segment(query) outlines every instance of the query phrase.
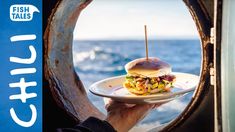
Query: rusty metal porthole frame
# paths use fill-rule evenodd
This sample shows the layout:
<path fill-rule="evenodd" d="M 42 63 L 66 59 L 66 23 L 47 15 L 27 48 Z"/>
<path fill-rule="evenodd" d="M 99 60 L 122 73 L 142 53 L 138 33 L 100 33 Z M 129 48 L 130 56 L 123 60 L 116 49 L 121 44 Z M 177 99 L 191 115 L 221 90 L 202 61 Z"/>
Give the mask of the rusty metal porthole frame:
<path fill-rule="evenodd" d="M 92 0 L 58 0 L 57 3 L 53 5 L 54 10 L 51 10 L 50 16 L 46 22 L 44 36 L 44 69 L 45 81 L 48 82 L 50 92 L 56 104 L 68 114 L 74 121 L 79 122 L 90 116 L 95 116 L 102 119 L 105 117 L 89 100 L 83 85 L 74 69 L 72 52 L 73 32 L 76 23 L 80 13 Z M 213 110 L 214 105 L 213 98 L 213 88 L 210 84 L 210 69 L 213 65 L 213 47 L 210 42 L 210 31 L 213 26 L 214 12 L 213 14 L 214 2 L 209 0 L 199 0 L 195 1 L 189 0 L 183 0 L 188 8 L 197 27 L 201 40 L 202 54 L 202 58 L 200 78 L 200 82 L 196 91 L 192 99 L 183 112 L 174 120 L 163 129 L 163 131 L 179 130 L 179 125 L 181 130 L 188 128 L 190 123 L 201 116 L 206 116 L 201 113 L 208 111 L 209 115 L 206 115 L 209 120 L 213 120 L 214 113 Z M 213 123 L 212 125 L 207 127 L 213 127 Z M 209 128 L 207 129 L 211 130 L 213 129 Z"/>

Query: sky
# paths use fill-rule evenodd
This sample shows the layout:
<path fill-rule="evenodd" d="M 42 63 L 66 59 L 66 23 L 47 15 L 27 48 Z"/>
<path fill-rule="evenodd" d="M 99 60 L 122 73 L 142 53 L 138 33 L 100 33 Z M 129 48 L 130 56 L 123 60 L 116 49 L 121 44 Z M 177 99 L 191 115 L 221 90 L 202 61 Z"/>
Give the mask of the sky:
<path fill-rule="evenodd" d="M 82 12 L 79 17 L 76 26 L 74 33 L 74 40 L 102 40 L 106 39 L 110 40 L 127 39 L 135 39 L 140 40 L 144 39 L 144 25 L 147 25 L 148 37 L 150 39 L 198 39 L 198 34 L 197 29 L 189 12 L 182 0 L 93 0 Z"/>

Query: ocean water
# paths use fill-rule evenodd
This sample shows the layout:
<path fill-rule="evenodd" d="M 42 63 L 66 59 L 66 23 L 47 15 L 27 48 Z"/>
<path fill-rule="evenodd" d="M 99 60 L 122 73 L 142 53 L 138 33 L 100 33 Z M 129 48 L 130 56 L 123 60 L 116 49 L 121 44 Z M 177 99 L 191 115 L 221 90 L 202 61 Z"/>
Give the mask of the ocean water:
<path fill-rule="evenodd" d="M 124 67 L 126 63 L 136 58 L 145 57 L 145 46 L 144 41 L 138 40 L 119 40 L 115 41 L 115 40 L 110 41 L 74 41 L 73 50 L 74 64 L 76 71 L 80 78 L 83 82 L 87 90 L 89 98 L 96 107 L 100 110 L 105 113 L 104 103 L 102 98 L 89 93 L 88 89 L 91 84 L 97 81 L 110 77 L 126 74 Z M 172 71 L 177 72 L 182 72 L 195 74 L 199 76 L 201 64 L 201 49 L 199 40 L 149 40 L 149 56 L 158 57 L 172 65 Z M 174 119 L 182 112 L 189 102 L 194 92 L 187 94 L 187 95 L 163 105 L 160 107 L 154 110 L 143 119 L 139 124 L 152 124 L 155 126 L 166 123 Z"/>

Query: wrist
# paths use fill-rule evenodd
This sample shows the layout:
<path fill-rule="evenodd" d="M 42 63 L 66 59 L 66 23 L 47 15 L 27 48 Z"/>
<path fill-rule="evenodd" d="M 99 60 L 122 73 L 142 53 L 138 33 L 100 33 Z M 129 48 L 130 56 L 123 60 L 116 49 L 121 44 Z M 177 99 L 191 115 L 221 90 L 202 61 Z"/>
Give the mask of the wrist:
<path fill-rule="evenodd" d="M 90 129 L 91 131 L 95 131 L 110 132 L 117 132 L 117 130 L 115 130 L 115 129 L 111 124 L 104 120 L 101 120 L 95 117 L 90 117 L 84 121 L 80 124 L 78 126 L 84 127 Z"/>
<path fill-rule="evenodd" d="M 108 117 L 104 120 L 107 122 L 118 132 L 127 132 L 130 128 L 126 126 L 126 123 L 119 123 L 121 122 L 117 119 L 110 117 Z"/>
<path fill-rule="evenodd" d="M 116 123 L 112 118 L 108 117 L 103 121 L 105 121 L 111 125 L 115 130 L 119 132 L 118 127 L 118 125 Z"/>
<path fill-rule="evenodd" d="M 116 132 L 118 132 L 116 128 L 108 121 L 107 120 L 103 120 L 104 123 L 111 128 Z"/>

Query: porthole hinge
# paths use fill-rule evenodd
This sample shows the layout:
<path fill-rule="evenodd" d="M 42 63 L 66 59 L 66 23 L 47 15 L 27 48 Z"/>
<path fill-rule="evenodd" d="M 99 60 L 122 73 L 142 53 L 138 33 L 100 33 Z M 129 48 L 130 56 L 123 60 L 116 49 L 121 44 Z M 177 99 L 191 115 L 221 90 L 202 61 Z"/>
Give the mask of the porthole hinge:
<path fill-rule="evenodd" d="M 214 85 L 214 82 L 215 78 L 214 80 L 215 75 L 214 77 L 215 71 L 213 67 L 211 67 L 210 70 L 210 84 L 213 85 Z"/>
<path fill-rule="evenodd" d="M 215 41 L 214 36 L 214 28 L 213 26 L 210 30 L 210 43 L 213 44 L 214 44 L 214 39 Z"/>
<path fill-rule="evenodd" d="M 215 71 L 214 67 L 210 67 L 210 85 L 214 85 L 215 84 L 214 80 L 215 82 Z M 214 38 L 215 35 L 214 28 L 213 26 L 210 30 L 210 44 L 214 44 L 215 42 L 214 43 L 215 40 L 215 36 Z"/>

